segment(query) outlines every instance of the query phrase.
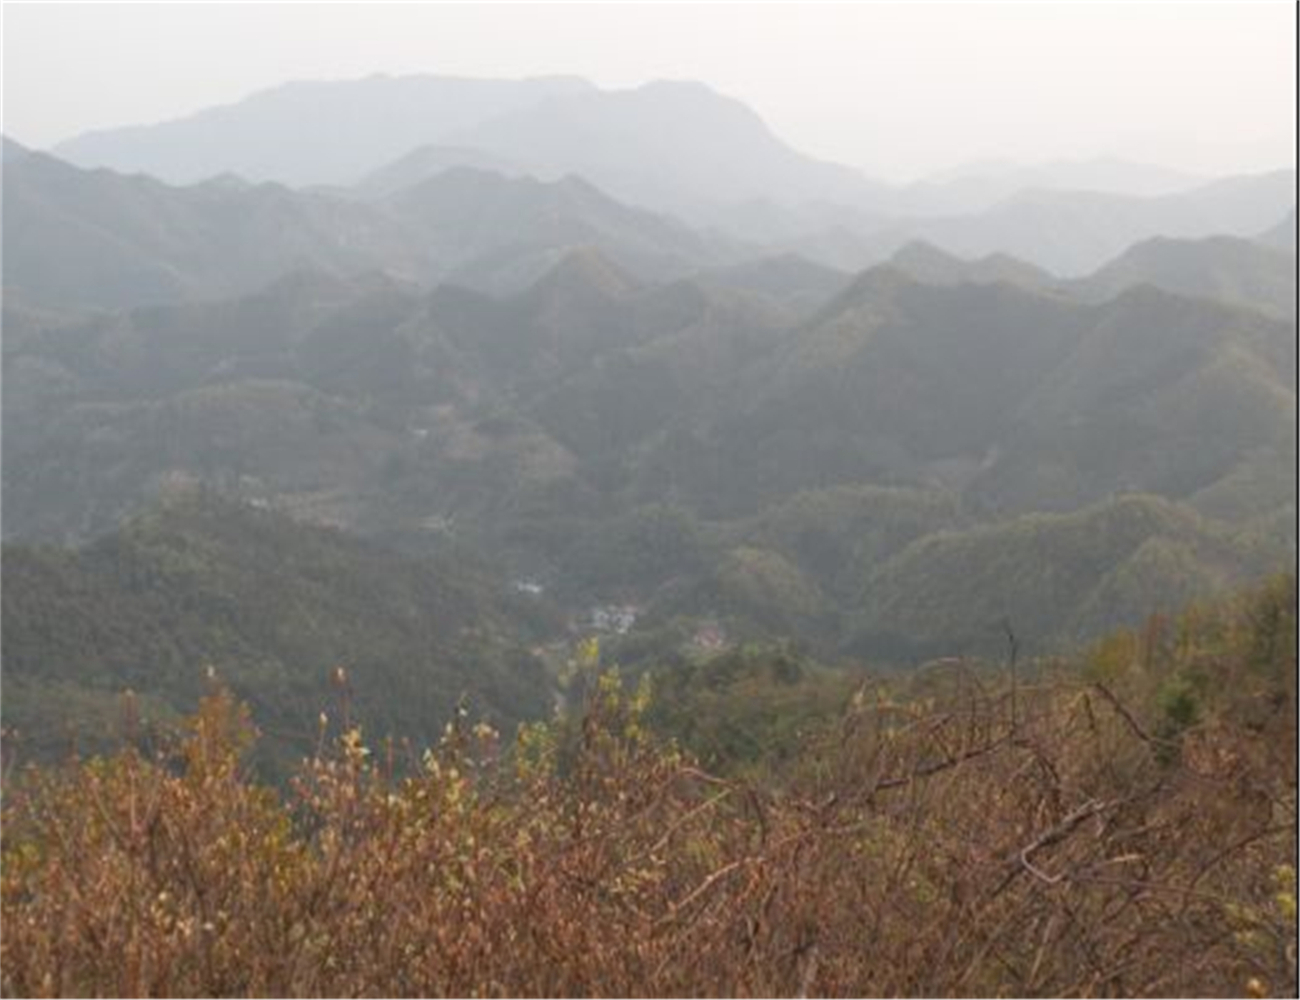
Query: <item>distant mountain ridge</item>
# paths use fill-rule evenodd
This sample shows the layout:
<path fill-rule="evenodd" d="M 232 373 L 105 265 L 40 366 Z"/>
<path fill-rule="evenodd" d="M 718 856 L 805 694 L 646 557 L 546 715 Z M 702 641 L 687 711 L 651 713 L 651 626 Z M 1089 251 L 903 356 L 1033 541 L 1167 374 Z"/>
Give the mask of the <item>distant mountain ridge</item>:
<path fill-rule="evenodd" d="M 502 293 L 524 288 L 570 249 L 593 246 L 648 278 L 661 279 L 741 259 L 745 248 L 721 237 L 702 235 L 671 218 L 621 204 L 578 177 L 547 182 L 466 168 L 451 169 L 373 202 L 221 176 L 196 185 L 176 187 L 145 176 L 128 176 L 104 169 L 83 170 L 43 153 L 28 153 L 5 164 L 5 282 L 32 304 L 119 307 L 238 295 L 297 270 L 312 269 L 342 276 L 380 270 L 399 280 L 429 285 L 446 279 Z"/>
<path fill-rule="evenodd" d="M 292 82 L 255 93 L 231 104 L 208 108 L 186 117 L 160 123 L 96 130 L 57 144 L 52 152 L 80 166 L 105 166 L 124 172 L 144 172 L 173 183 L 192 183 L 227 171 L 254 181 L 272 180 L 295 186 L 353 184 L 370 172 L 453 131 L 553 96 L 590 90 L 592 85 L 575 77 L 554 77 L 515 81 L 445 77 L 429 75 L 389 76 L 382 74 L 354 80 Z"/>
<path fill-rule="evenodd" d="M 383 188 L 385 168 L 409 184 L 420 180 L 418 165 L 398 165 L 406 157 L 435 158 L 437 166 L 518 166 L 546 181 L 577 172 L 622 200 L 677 211 L 693 201 L 744 196 L 747 190 L 772 191 L 789 201 L 828 196 L 851 201 L 881 189 L 853 169 L 807 158 L 776 138 L 751 109 L 700 84 L 659 81 L 630 90 L 602 92 L 586 81 L 565 77 L 510 81 L 418 76 L 288 84 L 175 121 L 87 133 L 56 145 L 53 152 L 79 165 L 145 172 L 171 182 L 188 183 L 226 172 L 293 185 L 366 185 Z M 432 146 L 445 152 L 418 151 Z"/>
<path fill-rule="evenodd" d="M 422 252 L 415 240 L 392 221 L 358 204 L 297 192 L 276 184 L 248 186 L 219 179 L 190 187 L 176 188 L 148 176 L 126 176 L 106 170 L 85 171 L 43 153 L 32 153 L 6 165 L 3 178 L 5 282 L 36 302 L 116 307 L 197 298 L 216 298 L 247 290 L 290 271 L 306 267 L 339 273 L 372 269 L 382 260 L 388 270 L 414 280 L 423 271 Z"/>
<path fill-rule="evenodd" d="M 659 80 L 628 90 L 602 90 L 581 78 L 560 76 L 520 80 L 467 79 L 430 75 L 380 76 L 359 79 L 291 82 L 177 120 L 93 131 L 62 142 L 52 151 L 78 164 L 144 172 L 172 182 L 189 183 L 225 172 L 295 185 L 356 186 L 372 194 L 390 193 L 449 167 L 466 166 L 554 179 L 566 173 L 580 173 L 622 200 L 681 212 L 696 202 L 770 198 L 789 205 L 805 201 L 824 201 L 893 214 L 928 216 L 982 212 L 1022 190 L 1085 191 L 1151 197 L 1192 188 L 1205 180 L 1177 170 L 1105 157 L 1034 164 L 980 163 L 961 166 L 910 183 L 891 185 L 873 181 L 855 169 L 802 156 L 772 136 L 753 111 L 697 82 Z M 335 141 L 340 131 L 351 137 L 346 144 Z"/>
<path fill-rule="evenodd" d="M 384 198 L 377 203 L 387 214 L 418 235 L 443 279 L 491 291 L 509 292 L 528 286 L 562 255 L 576 247 L 595 247 L 638 274 L 651 279 L 682 275 L 705 265 L 736 258 L 739 250 L 717 239 L 709 240 L 673 218 L 621 204 L 581 177 L 570 175 L 546 183 L 529 176 L 510 178 L 491 172 L 456 166 Z"/>
<path fill-rule="evenodd" d="M 1003 252 L 1065 277 L 1076 277 L 1095 269 L 1135 243 L 1157 236 L 1191 239 L 1222 235 L 1252 238 L 1281 218 L 1295 203 L 1296 176 L 1293 169 L 1224 178 L 1176 193 L 1147 198 L 1084 191 L 1026 190 L 982 212 L 943 218 L 901 219 L 856 229 L 861 254 L 882 259 L 910 241 L 923 240 L 962 257 L 979 257 Z"/>
<path fill-rule="evenodd" d="M 1173 292 L 1228 301 L 1294 318 L 1296 311 L 1296 257 L 1258 241 L 1226 236 L 1215 236 L 1197 240 L 1156 238 L 1138 243 L 1075 286 L 1078 293 L 1097 302 L 1114 297 L 1128 287 L 1145 282 Z"/>
<path fill-rule="evenodd" d="M 444 172 L 467 169 L 490 172 L 509 177 L 527 176 L 527 170 L 521 165 L 479 150 L 462 147 L 439 145 L 428 145 L 419 147 L 396 160 L 371 172 L 350 188 L 339 188 L 340 192 L 350 191 L 367 198 L 383 198 L 428 182 Z"/>
<path fill-rule="evenodd" d="M 918 240 L 904 245 L 891 256 L 888 263 L 925 283 L 947 285 L 967 283 L 984 284 L 1003 282 L 1029 288 L 1044 288 L 1058 282 L 1053 275 L 1027 262 L 1003 253 L 993 253 L 978 259 L 968 260 L 946 252 L 930 243 Z"/>
<path fill-rule="evenodd" d="M 1012 255 L 1064 277 L 1088 273 L 1136 242 L 1154 237 L 1256 236 L 1275 224 L 1295 202 L 1295 170 L 1207 181 L 1169 170 L 1107 159 L 987 168 L 905 185 L 883 184 L 850 167 L 805 156 L 776 135 L 751 108 L 698 82 L 656 81 L 625 90 L 604 90 L 570 76 L 505 82 L 421 76 L 290 84 L 172 122 L 92 133 L 60 144 L 54 151 L 84 165 L 102 165 L 183 182 L 229 174 L 368 200 L 388 198 L 460 167 L 552 182 L 577 175 L 627 206 L 668 214 L 752 248 L 751 256 L 796 253 L 837 269 L 858 270 L 883 260 L 909 242 L 923 240 L 960 256 Z"/>
<path fill-rule="evenodd" d="M 1136 244 L 1084 277 L 1064 280 L 1011 255 L 995 253 L 976 259 L 963 258 L 924 241 L 914 241 L 897 250 L 887 263 L 926 284 L 943 285 L 1005 283 L 1093 303 L 1102 303 L 1118 297 L 1128 289 L 1144 284 L 1190 297 L 1224 301 L 1284 318 L 1296 315 L 1296 273 L 1294 256 L 1260 241 L 1221 235 L 1197 239 L 1154 237 Z"/>
<path fill-rule="evenodd" d="M 703 205 L 769 194 L 792 204 L 817 198 L 852 203 L 879 196 L 886 189 L 852 168 L 808 158 L 777 138 L 752 109 L 699 83 L 659 81 L 630 90 L 563 95 L 455 133 L 455 142 L 524 164 L 542 177 L 578 172 L 622 200 L 688 213 Z"/>
<path fill-rule="evenodd" d="M 310 267 L 342 275 L 374 270 L 423 285 L 448 280 L 506 294 L 524 287 L 565 253 L 581 246 L 595 247 L 646 279 L 660 280 L 761 258 L 793 254 L 843 272 L 927 244 L 949 257 L 985 258 L 984 274 L 1033 284 L 1044 259 L 1055 274 L 1094 270 L 1140 240 L 1183 233 L 1191 237 L 1234 232 L 1253 238 L 1268 226 L 1275 242 L 1285 243 L 1288 223 L 1275 221 L 1292 208 L 1294 172 L 1227 179 L 1180 194 L 1151 200 L 1062 193 L 1029 194 L 985 215 L 888 223 L 846 208 L 843 221 L 830 229 L 816 228 L 839 211 L 832 206 L 809 207 L 795 227 L 802 237 L 782 236 L 781 212 L 764 237 L 742 224 L 746 239 L 690 226 L 670 216 L 622 204 L 581 176 L 565 175 L 552 182 L 464 167 L 449 168 L 385 196 L 363 200 L 321 191 L 301 191 L 224 176 L 184 188 L 104 170 L 88 171 L 12 144 L 4 175 L 6 282 L 32 303 L 114 307 L 236 294 L 292 271 Z M 914 258 L 908 268 L 933 280 L 954 266 Z"/>
<path fill-rule="evenodd" d="M 919 180 L 903 189 L 905 196 L 929 214 L 983 211 L 1023 190 L 1090 191 L 1144 197 L 1160 196 L 1190 189 L 1205 183 L 1208 179 L 1181 171 L 1109 157 L 1084 160 L 1063 160 L 1033 165 L 993 162 L 962 165 Z"/>

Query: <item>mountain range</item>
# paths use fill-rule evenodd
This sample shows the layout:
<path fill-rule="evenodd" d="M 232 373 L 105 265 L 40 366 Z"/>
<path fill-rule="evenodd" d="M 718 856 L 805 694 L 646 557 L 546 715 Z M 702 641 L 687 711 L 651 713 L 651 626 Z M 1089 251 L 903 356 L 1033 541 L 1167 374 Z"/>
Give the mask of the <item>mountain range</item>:
<path fill-rule="evenodd" d="M 71 541 L 111 530 L 125 515 L 187 483 L 204 482 L 252 502 L 431 553 L 452 542 L 485 553 L 508 573 L 549 580 L 566 603 L 626 594 L 668 616 L 705 607 L 756 627 L 774 616 L 730 589 L 763 578 L 765 599 L 811 610 L 794 631 L 833 637 L 866 592 L 879 592 L 879 549 L 848 566 L 824 553 L 855 550 L 862 519 L 809 527 L 824 536 L 813 555 L 758 543 L 745 525 L 844 489 L 897 488 L 944 514 L 908 542 L 939 532 L 966 532 L 1052 511 L 1062 515 L 1126 495 L 1151 495 L 1199 530 L 1244 546 L 1199 580 L 1225 580 L 1269 564 L 1267 537 L 1285 547 L 1294 510 L 1295 320 L 1138 284 L 1097 305 L 1067 289 L 1007 283 L 926 283 L 891 265 L 868 270 L 810 311 L 712 278 L 644 283 L 595 250 L 573 251 L 521 293 L 499 297 L 447 284 L 427 293 L 387 279 L 294 275 L 245 298 L 61 320 L 26 316 L 26 332 L 5 347 L 6 533 Z M 767 263 L 767 278 L 786 267 L 790 286 L 811 289 L 828 276 L 795 259 Z M 1044 642 L 1079 609 L 1066 608 L 1041 632 Z M 1119 552 L 1096 572 L 1119 571 Z M 1168 272 L 1188 259 L 1177 246 Z"/>
<path fill-rule="evenodd" d="M 79 165 L 138 171 L 185 185 L 226 173 L 298 187 L 322 185 L 368 197 L 391 194 L 457 166 L 553 181 L 576 174 L 620 201 L 679 216 L 694 226 L 722 228 L 741 240 L 762 232 L 767 243 L 818 257 L 824 263 L 858 269 L 878 261 L 910 239 L 925 239 L 964 256 L 1004 251 L 1065 274 L 1091 270 L 1135 241 L 1152 236 L 1252 235 L 1277 222 L 1294 203 L 1294 171 L 1218 183 L 1175 171 L 1105 158 L 1031 166 L 984 164 L 902 186 L 876 182 L 854 168 L 806 157 L 781 139 L 748 107 L 697 82 L 656 81 L 630 90 L 604 90 L 572 77 L 500 81 L 414 76 L 290 84 L 176 121 L 91 133 L 60 143 L 52 152 Z M 837 228 L 846 233 L 826 243 Z"/>
<path fill-rule="evenodd" d="M 520 290 L 571 249 L 593 246 L 642 279 L 660 280 L 791 253 L 835 270 L 858 271 L 920 240 L 958 256 L 1012 257 L 1059 275 L 1097 268 L 1138 241 L 1160 237 L 1204 238 L 1204 234 L 1240 234 L 1285 252 L 1286 212 L 1294 210 L 1294 172 L 1222 180 L 1184 193 L 1153 198 L 1057 192 L 1023 196 L 978 216 L 881 224 L 854 210 L 805 209 L 797 219 L 782 211 L 758 227 L 735 224 L 749 209 L 733 210 L 732 230 L 693 227 L 675 217 L 622 204 L 577 174 L 550 181 L 456 166 L 381 196 L 361 198 L 222 177 L 184 188 L 101 169 L 89 171 L 9 143 L 4 172 L 6 286 L 31 304 L 112 308 L 236 295 L 295 270 L 312 269 L 342 276 L 374 271 L 424 286 L 447 280 L 496 293 Z M 824 219 L 840 218 L 833 231 L 821 228 Z"/>
<path fill-rule="evenodd" d="M 553 97 L 590 91 L 592 85 L 573 77 L 556 77 L 517 81 L 482 80 L 429 76 L 391 76 L 379 74 L 361 80 L 289 82 L 224 106 L 209 108 L 175 121 L 92 131 L 60 143 L 51 151 L 77 165 L 109 168 L 128 173 L 145 173 L 172 184 L 192 184 L 227 172 L 255 182 L 273 181 L 292 186 L 356 183 L 374 170 L 448 134 Z"/>
<path fill-rule="evenodd" d="M 200 690 L 200 664 L 214 664 L 296 752 L 309 737 L 331 665 L 348 665 L 366 725 L 427 739 L 465 693 L 492 718 L 508 722 L 548 712 L 573 642 L 599 631 L 608 661 L 672 664 L 720 645 L 786 641 L 830 664 L 863 661 L 898 667 L 945 655 L 1001 656 L 1010 626 L 1027 653 L 1057 652 L 1157 609 L 1218 592 L 1295 560 L 1296 287 L 1294 170 L 1212 180 L 1105 160 L 1040 167 L 980 167 L 902 187 L 797 153 L 745 106 L 696 83 L 665 83 L 609 92 L 568 76 L 514 82 L 402 77 L 286 86 L 176 122 L 79 136 L 49 154 L 4 142 L 3 487 L 5 553 L 6 715 L 55 745 L 53 705 L 102 727 L 121 686 L 134 687 L 155 714 L 172 715 Z"/>
<path fill-rule="evenodd" d="M 31 302 L 82 307 L 117 307 L 220 297 L 249 290 L 292 271 L 308 269 L 342 276 L 380 270 L 399 280 L 427 284 L 448 279 L 496 290 L 523 288 L 570 248 L 593 245 L 651 278 L 675 275 L 737 259 L 740 251 L 728 241 L 699 234 L 672 219 L 619 204 L 576 176 L 546 182 L 463 168 L 453 169 L 372 203 L 267 183 L 252 185 L 224 177 L 187 187 L 174 187 L 145 176 L 126 176 L 105 170 L 83 171 L 43 153 L 17 156 L 4 168 L 6 285 Z"/>

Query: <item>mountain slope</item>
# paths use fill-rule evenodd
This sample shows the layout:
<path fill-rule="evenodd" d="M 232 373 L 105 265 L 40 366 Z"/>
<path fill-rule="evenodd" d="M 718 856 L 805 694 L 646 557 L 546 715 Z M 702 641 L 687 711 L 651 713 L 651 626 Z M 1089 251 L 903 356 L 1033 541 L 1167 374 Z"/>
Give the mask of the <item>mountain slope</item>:
<path fill-rule="evenodd" d="M 940 285 L 1008 283 L 1030 289 L 1044 289 L 1060 284 L 1053 276 L 1040 268 L 1003 253 L 993 253 L 977 260 L 963 259 L 922 241 L 915 241 L 903 246 L 893 254 L 888 263 L 921 282 Z"/>
<path fill-rule="evenodd" d="M 628 91 L 601 91 L 580 79 L 561 77 L 519 81 L 377 76 L 360 80 L 292 83 L 175 121 L 88 133 L 58 145 L 54 152 L 78 164 L 144 172 L 175 183 L 188 183 L 229 172 L 254 180 L 274 180 L 297 186 L 358 184 L 373 192 L 413 184 L 448 166 L 501 167 L 551 180 L 576 172 L 621 199 L 672 211 L 705 200 L 731 200 L 757 193 L 793 202 L 817 197 L 854 201 L 882 190 L 851 169 L 804 158 L 774 136 L 751 110 L 696 83 L 656 82 Z"/>
<path fill-rule="evenodd" d="M 880 192 L 881 188 L 850 168 L 810 159 L 785 144 L 746 106 L 697 83 L 659 81 L 626 91 L 600 91 L 560 96 L 453 134 L 448 140 L 525 166 L 535 175 L 546 178 L 578 173 L 618 198 L 643 205 L 686 213 L 709 202 L 727 202 L 762 196 L 792 203 L 819 198 L 852 203 Z"/>
<path fill-rule="evenodd" d="M 1078 306 L 1004 285 L 941 287 L 919 283 L 893 267 L 870 270 L 762 357 L 713 392 L 702 415 L 672 427 L 644 461 L 639 486 L 653 496 L 667 493 L 717 515 L 747 513 L 792 491 L 855 482 L 914 483 L 926 478 L 934 464 L 960 458 L 977 467 L 987 451 L 1012 426 L 1016 404 L 1065 353 L 1088 319 Z"/>
<path fill-rule="evenodd" d="M 968 487 L 972 497 L 999 510 L 1071 510 L 1119 490 L 1139 490 L 1183 499 L 1227 476 L 1252 449 L 1266 449 L 1279 466 L 1295 465 L 1295 323 L 1220 303 L 1183 298 L 1147 286 L 1132 289 L 1101 308 L 1061 362 L 1018 405 L 1014 430 L 1001 442 L 996 455 Z M 1294 487 L 1272 497 L 1273 504 L 1294 503 Z"/>
<path fill-rule="evenodd" d="M 5 167 L 3 181 L 5 282 L 33 303 L 122 307 L 145 303 L 215 298 L 249 290 L 296 269 L 312 268 L 342 275 L 383 266 L 394 273 L 417 278 L 426 268 L 418 242 L 395 222 L 361 204 L 294 192 L 276 185 L 252 186 L 218 180 L 186 188 L 171 187 L 147 177 L 130 177 L 104 170 L 84 171 L 45 154 L 33 153 Z"/>
<path fill-rule="evenodd" d="M 870 270 L 822 310 L 713 392 L 693 416 L 668 425 L 639 463 L 637 482 L 642 498 L 673 499 L 717 517 L 747 513 L 796 490 L 859 482 L 941 485 L 964 492 L 981 510 L 1069 510 L 1127 488 L 1186 498 L 1226 474 L 1253 448 L 1269 448 L 1279 463 L 1293 452 L 1295 325 L 1251 310 L 1137 288 L 1104 305 L 1081 304 L 1062 293 L 1035 292 L 1006 284 L 937 286 L 919 283 L 892 267 Z"/>
<path fill-rule="evenodd" d="M 550 703 L 549 685 L 541 666 L 522 649 L 530 617 L 501 585 L 461 559 L 417 562 L 335 532 L 299 525 L 279 515 L 198 495 L 181 496 L 81 550 L 5 546 L 5 724 L 22 730 L 25 746 L 56 753 L 71 724 L 86 747 L 113 736 L 101 727 L 123 689 L 132 688 L 155 713 L 188 712 L 202 691 L 208 665 L 253 707 L 255 721 L 267 731 L 277 765 L 311 750 L 318 735 L 318 713 L 347 711 L 375 737 L 391 732 L 427 742 L 435 740 L 463 696 L 478 711 L 505 723 L 546 713 Z M 346 669 L 350 709 L 342 709 L 341 690 L 329 678 L 339 665 Z"/>
<path fill-rule="evenodd" d="M 790 308 L 798 314 L 812 313 L 852 280 L 848 273 L 810 260 L 797 254 L 789 253 L 746 260 L 736 264 L 702 270 L 696 274 L 696 281 L 705 285 L 736 290 L 766 298 Z"/>
<path fill-rule="evenodd" d="M 198 481 L 305 520 L 341 525 L 411 551 L 477 550 L 492 554 L 520 580 L 537 580 L 575 616 L 612 602 L 642 605 L 650 635 L 692 635 L 702 615 L 740 639 L 787 631 L 832 652 L 879 567 L 937 532 L 999 527 L 1028 514 L 1067 514 L 1123 493 L 1156 493 L 1182 513 L 1230 519 L 1232 533 L 1267 538 L 1276 553 L 1294 548 L 1295 325 L 1252 309 L 1140 286 L 1100 304 L 1077 301 L 1066 282 L 1044 290 L 1005 282 L 930 284 L 889 266 L 862 273 L 814 311 L 705 278 L 649 285 L 598 250 L 572 250 L 524 291 L 501 297 L 447 284 L 428 292 L 380 277 L 291 276 L 242 299 L 74 317 L 9 304 L 20 336 L 5 343 L 5 531 L 17 536 L 75 540 L 105 532 L 148 500 Z M 1176 535 L 1142 557 L 1199 581 L 1225 579 L 1254 565 L 1235 536 L 1223 550 Z M 1062 592 L 1060 616 L 1033 628 L 1055 639 L 1090 629 L 1091 588 Z M 792 289 L 834 277 L 796 262 L 771 263 Z M 954 617 L 933 645 L 965 639 Z M 1130 553 L 1109 553 L 1097 573 L 1111 573 Z M 1141 589 L 1121 591 L 1136 608 Z"/>
<path fill-rule="evenodd" d="M 1296 315 L 1296 281 L 1294 257 L 1255 240 L 1226 236 L 1212 236 L 1201 239 L 1153 238 L 1137 243 L 1087 276 L 1071 280 L 1059 278 L 1031 264 L 999 252 L 977 259 L 962 258 L 923 241 L 910 242 L 896 251 L 887 263 L 923 283 L 941 285 L 1005 283 L 1094 303 L 1104 303 L 1139 285 L 1147 285 L 1188 297 L 1212 299 L 1285 318 Z"/>
<path fill-rule="evenodd" d="M 251 95 L 236 103 L 206 109 L 188 117 L 160 123 L 89 132 L 57 145 L 53 152 L 81 166 L 106 166 L 123 172 L 143 172 L 173 183 L 188 184 L 230 171 L 253 181 L 271 180 L 295 186 L 318 184 L 345 185 L 423 145 L 438 141 L 450 132 L 554 96 L 590 90 L 590 84 L 572 77 L 558 77 L 516 81 L 466 79 L 426 75 L 396 76 L 378 75 L 356 80 L 292 82 Z"/>
<path fill-rule="evenodd" d="M 890 230 L 872 235 L 882 256 L 911 240 L 922 239 L 963 257 L 980 257 L 1001 251 L 1060 275 L 1073 276 L 1091 271 L 1139 241 L 1156 236 L 1198 238 L 1221 234 L 1250 238 L 1278 220 L 1295 203 L 1295 170 L 1283 170 L 1270 173 L 1226 178 L 1182 192 L 1149 198 L 1080 191 L 1024 191 L 981 213 L 938 219 L 902 222 Z"/>
<path fill-rule="evenodd" d="M 445 280 L 489 291 L 516 291 L 529 285 L 571 249 L 586 247 L 597 249 L 647 279 L 675 276 L 726 258 L 730 251 L 715 241 L 709 242 L 674 219 L 622 205 L 577 176 L 567 176 L 551 183 L 529 178 L 505 178 L 498 174 L 457 167 L 384 198 L 378 206 L 418 236 Z"/>
<path fill-rule="evenodd" d="M 1296 315 L 1296 269 L 1294 256 L 1246 239 L 1220 236 L 1197 240 L 1152 239 L 1133 246 L 1099 270 L 1071 287 L 1076 293 L 1091 301 L 1103 301 L 1117 296 L 1127 288 L 1144 283 L 1184 295 L 1217 299 L 1284 316 Z"/>
<path fill-rule="evenodd" d="M 1143 615 L 1217 594 L 1259 574 L 1281 570 L 1288 559 L 1262 539 L 1236 537 L 1198 518 L 1187 509 L 1150 496 L 1132 495 L 1118 498 L 1066 515 L 1029 515 L 1000 523 L 926 536 L 874 568 L 865 584 L 855 646 L 866 653 L 920 657 L 967 654 L 996 656 L 1006 652 L 1008 626 L 1023 650 L 1033 653 L 1094 636 L 1122 624 L 1135 624 Z"/>
<path fill-rule="evenodd" d="M 171 187 L 146 177 L 83 170 L 43 154 L 28 154 L 5 168 L 5 284 L 32 305 L 122 308 L 145 304 L 212 299 L 246 292 L 296 270 L 314 270 L 342 277 L 378 270 L 400 280 L 423 283 L 451 281 L 499 292 L 519 292 L 572 249 L 595 247 L 646 279 L 673 277 L 740 258 L 741 248 L 721 238 L 702 236 L 676 220 L 620 204 L 577 176 L 547 183 L 465 168 L 451 170 L 373 202 L 223 178 L 188 187 Z"/>
<path fill-rule="evenodd" d="M 760 298 L 682 283 L 648 288 L 596 250 L 572 251 L 525 291 L 501 299 L 447 284 L 426 295 L 378 276 L 347 278 L 299 273 L 243 298 L 220 302 L 148 308 L 68 322 L 6 301 L 6 326 L 27 329 L 5 342 L 5 531 L 56 539 L 101 531 L 174 478 L 202 477 L 253 498 L 277 500 L 309 517 L 356 525 L 385 521 L 420 522 L 465 503 L 495 505 L 542 482 L 569 481 L 579 464 L 566 445 L 585 448 L 583 462 L 656 429 L 714 380 L 725 379 L 784 328 L 790 313 Z"/>
<path fill-rule="evenodd" d="M 461 147 L 432 144 L 420 147 L 366 175 L 362 180 L 348 189 L 351 193 L 367 199 L 380 199 L 422 184 L 446 172 L 459 169 L 486 171 L 509 177 L 525 176 L 527 172 L 522 166 L 482 151 Z"/>
<path fill-rule="evenodd" d="M 1204 179 L 1168 168 L 1111 158 L 1099 158 L 1088 160 L 1069 160 L 1027 165 L 1010 163 L 988 162 L 960 166 L 923 179 L 905 188 L 900 194 L 926 214 L 945 214 L 985 210 L 1023 190 L 1050 190 L 1087 191 L 1145 197 L 1159 196 L 1186 190 L 1204 183 Z"/>

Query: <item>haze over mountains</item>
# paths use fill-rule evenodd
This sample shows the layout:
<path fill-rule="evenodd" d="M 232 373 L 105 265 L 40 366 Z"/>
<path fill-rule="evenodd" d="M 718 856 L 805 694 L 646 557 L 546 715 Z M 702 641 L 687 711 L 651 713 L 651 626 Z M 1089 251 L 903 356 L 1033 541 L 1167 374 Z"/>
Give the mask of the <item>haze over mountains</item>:
<path fill-rule="evenodd" d="M 94 131 L 60 144 L 52 152 L 81 165 L 110 167 L 126 173 L 143 172 L 173 184 L 193 183 L 227 171 L 254 181 L 276 181 L 294 186 L 355 183 L 368 173 L 450 133 L 557 95 L 589 91 L 592 85 L 573 78 L 521 81 L 465 80 L 436 77 L 395 78 L 379 75 L 359 81 L 291 82 L 222 107 L 211 108 L 176 122 Z"/>
<path fill-rule="evenodd" d="M 785 144 L 751 109 L 696 82 L 656 82 L 631 90 L 604 91 L 572 77 L 513 82 L 423 77 L 374 77 L 362 81 L 290 84 L 173 122 L 90 133 L 59 144 L 52 152 L 76 164 L 144 172 L 173 183 L 191 183 L 224 173 L 296 186 L 326 185 L 387 194 L 455 165 L 555 180 L 576 173 L 620 201 L 680 215 L 689 222 L 722 225 L 728 217 L 737 235 L 756 224 L 745 214 L 774 213 L 787 243 L 842 226 L 863 243 L 862 254 L 887 252 L 916 235 L 968 256 L 1000 250 L 1039 258 L 1062 271 L 1089 271 L 1143 236 L 1254 235 L 1279 220 L 1294 197 L 1294 172 L 1215 185 L 1176 171 L 1104 159 L 1027 167 L 986 165 L 902 187 L 875 182 L 854 169 L 809 158 Z M 893 216 L 940 216 L 925 227 L 889 225 Z M 1044 242 L 1043 231 L 1059 234 Z"/>
<path fill-rule="evenodd" d="M 631 662 L 678 657 L 698 636 L 797 641 L 828 660 L 850 656 L 902 666 L 932 656 L 997 649 L 1010 619 L 1030 651 L 1059 650 L 1162 606 L 1218 591 L 1294 561 L 1296 436 L 1295 170 L 1214 179 L 1105 160 L 1010 168 L 988 166 L 901 187 L 796 152 L 742 104 L 692 82 L 606 92 L 573 77 L 502 81 L 375 77 L 352 82 L 290 84 L 180 121 L 90 133 L 43 153 L 4 143 L 4 536 L 26 597 L 5 596 L 5 630 L 22 636 L 23 713 L 35 720 L 55 689 L 103 708 L 108 674 L 177 701 L 191 692 L 173 676 L 185 658 L 219 658 L 249 688 L 269 684 L 305 704 L 332 641 L 360 666 L 363 681 L 411 699 L 419 680 L 358 653 L 369 642 L 439 678 L 424 707 L 442 712 L 465 686 L 503 718 L 526 717 L 554 693 L 533 649 L 570 640 L 593 609 L 635 609 L 607 638 Z M 48 622 L 81 615 L 87 646 L 104 646 L 110 619 L 181 621 L 172 645 L 131 638 L 107 661 L 60 642 Z M 278 625 L 254 599 L 271 561 L 280 564 L 289 625 Z M 456 642 L 414 622 L 429 601 Z M 413 717 L 375 702 L 375 718 L 398 727 Z"/>

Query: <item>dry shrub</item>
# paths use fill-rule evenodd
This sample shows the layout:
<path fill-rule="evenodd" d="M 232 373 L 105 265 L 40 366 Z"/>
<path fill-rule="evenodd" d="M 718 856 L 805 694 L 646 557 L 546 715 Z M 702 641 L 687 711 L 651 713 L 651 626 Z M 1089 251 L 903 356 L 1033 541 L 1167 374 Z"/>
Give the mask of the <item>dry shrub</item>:
<path fill-rule="evenodd" d="M 206 699 L 176 753 L 149 760 L 134 751 L 12 780 L 4 800 L 3 992 L 13 995 L 1176 995 L 1295 994 L 1295 682 L 1282 709 L 1242 721 L 1227 710 L 1161 735 L 1159 711 L 1131 709 L 1109 683 L 1072 678 L 995 688 L 957 663 L 898 701 L 864 688 L 833 732 L 806 751 L 800 774 L 780 793 L 714 777 L 642 730 L 643 697 L 602 678 L 575 727 L 529 726 L 506 748 L 490 729 L 454 722 L 440 746 L 403 773 L 390 746 L 372 753 L 353 729 L 309 761 L 285 798 L 251 781 L 239 766 L 251 733 L 245 713 L 220 691 Z"/>

